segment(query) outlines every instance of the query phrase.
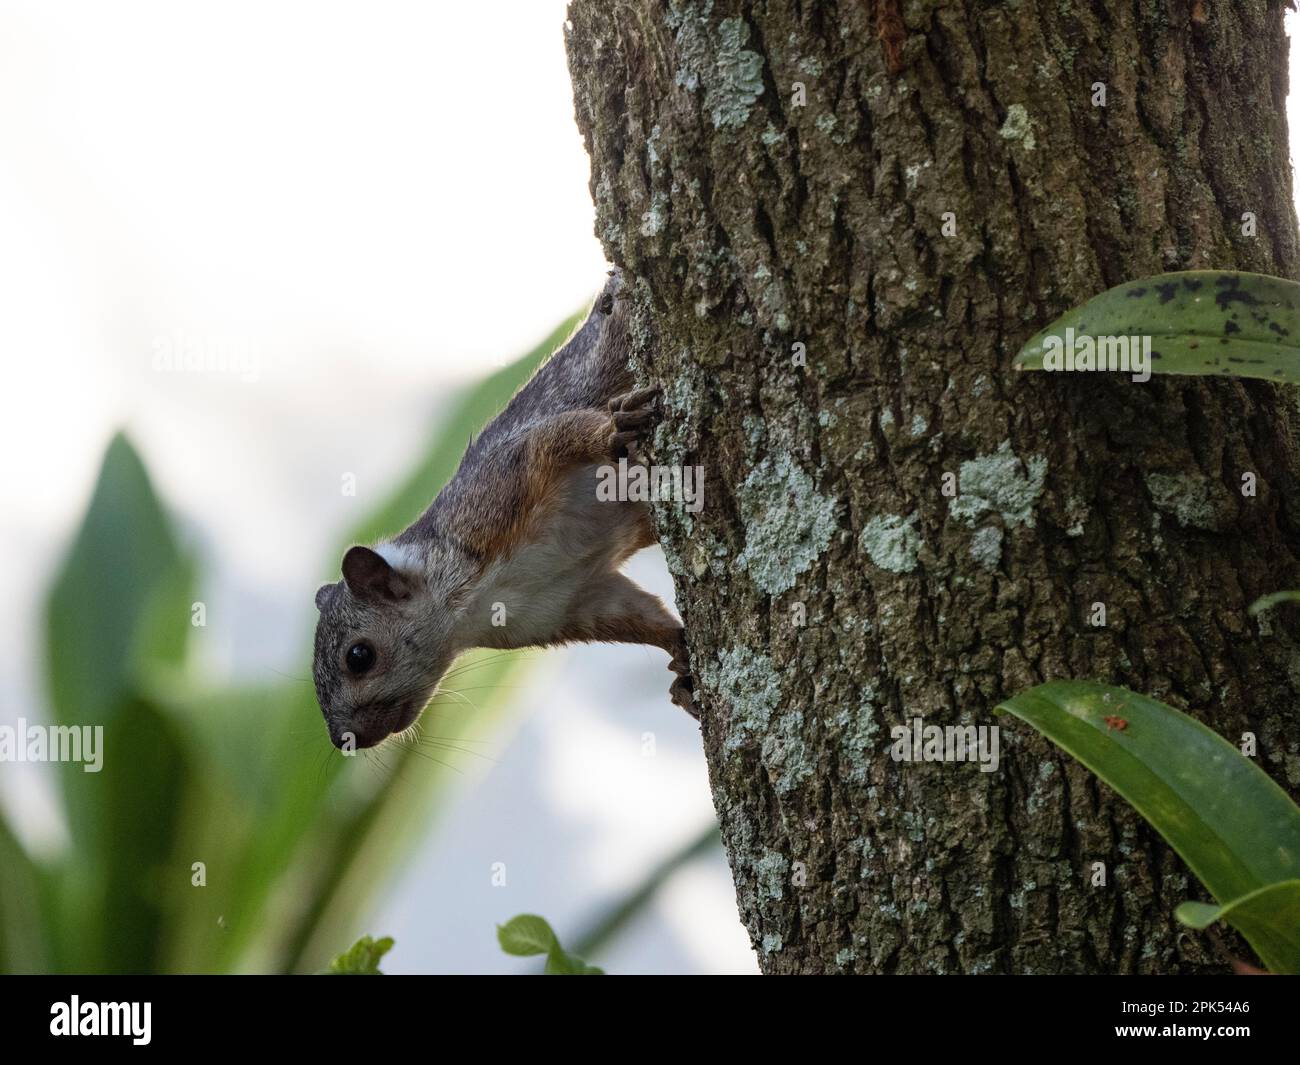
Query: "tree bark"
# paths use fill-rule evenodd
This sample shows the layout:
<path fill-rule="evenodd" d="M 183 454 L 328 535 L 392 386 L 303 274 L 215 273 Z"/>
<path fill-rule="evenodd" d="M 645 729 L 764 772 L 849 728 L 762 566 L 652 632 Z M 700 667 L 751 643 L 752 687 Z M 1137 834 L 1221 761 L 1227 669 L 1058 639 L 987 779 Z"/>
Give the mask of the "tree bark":
<path fill-rule="evenodd" d="M 1254 732 L 1261 765 L 1295 796 L 1300 780 L 1297 734 L 1300 634 L 1290 615 L 1246 617 L 1254 596 L 1300 583 L 1294 400 L 1269 382 L 1010 372 L 1018 346 L 1053 317 L 1113 284 L 1168 270 L 1219 267 L 1297 276 L 1297 244 L 1284 113 L 1288 66 L 1281 5 L 1260 0 L 1050 2 L 574 0 L 566 30 L 578 123 L 590 153 L 599 238 L 631 280 L 639 373 L 666 397 L 652 461 L 705 468 L 703 510 L 661 503 L 656 516 L 693 655 L 712 790 L 745 924 L 766 973 L 1193 972 L 1224 967 L 1207 940 L 1174 924 L 1177 903 L 1206 896 L 1184 865 L 1125 803 L 1030 729 L 992 716 L 999 700 L 1049 678 L 1117 682 L 1183 708 L 1232 741 Z M 894 762 L 889 729 L 919 717 L 929 724 L 1001 724 L 1001 765 Z M 1246 472 L 1259 479 L 1255 497 L 1241 493 Z M 1105 604 L 1106 625 L 1090 624 L 1094 603 Z"/>

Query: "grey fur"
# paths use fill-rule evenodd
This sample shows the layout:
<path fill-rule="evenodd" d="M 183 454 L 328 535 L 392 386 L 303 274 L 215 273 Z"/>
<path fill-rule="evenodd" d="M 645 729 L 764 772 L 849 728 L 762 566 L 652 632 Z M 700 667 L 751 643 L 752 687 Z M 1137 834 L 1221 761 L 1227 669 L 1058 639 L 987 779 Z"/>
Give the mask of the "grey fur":
<path fill-rule="evenodd" d="M 363 553 L 380 592 L 368 590 L 358 574 L 319 590 L 313 675 L 322 711 L 335 746 L 368 747 L 414 723 L 456 655 L 473 647 L 537 646 L 591 639 L 653 643 L 669 650 L 680 673 L 686 666 L 679 625 L 661 602 L 616 573 L 624 558 L 652 540 L 647 508 L 640 502 L 595 503 L 591 469 L 575 471 L 546 531 L 505 557 L 488 557 L 471 543 L 515 520 L 531 447 L 564 412 L 607 412 L 611 402 L 632 389 L 626 316 L 620 275 L 613 273 L 583 323 L 471 443 L 458 470 L 421 517 L 381 548 L 397 566 L 386 572 L 369 551 Z M 496 588 L 504 589 L 534 617 L 514 632 L 484 628 L 483 615 Z M 354 677 L 346 668 L 347 649 L 362 639 L 375 646 L 377 662 L 370 672 Z"/>

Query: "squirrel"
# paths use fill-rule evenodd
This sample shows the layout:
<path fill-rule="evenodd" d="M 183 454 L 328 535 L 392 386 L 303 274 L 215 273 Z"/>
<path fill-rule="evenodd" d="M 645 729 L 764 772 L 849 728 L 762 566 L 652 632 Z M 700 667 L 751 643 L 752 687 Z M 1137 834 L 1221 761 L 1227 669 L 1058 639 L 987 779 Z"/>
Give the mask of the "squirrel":
<path fill-rule="evenodd" d="M 596 487 L 599 466 L 634 454 L 658 419 L 658 389 L 636 387 L 629 364 L 630 342 L 621 273 L 614 271 L 583 322 L 470 444 L 455 474 L 421 516 L 401 533 L 372 547 L 352 545 L 342 557 L 342 580 L 320 587 L 314 599 L 320 615 L 315 633 L 313 679 L 330 738 L 336 747 L 368 748 L 414 725 L 456 656 L 473 648 L 513 649 L 598 641 L 647 644 L 668 651 L 676 678 L 669 691 L 673 702 L 697 717 L 684 628 L 661 601 L 618 571 L 629 556 L 656 541 L 647 502 L 599 500 Z"/>

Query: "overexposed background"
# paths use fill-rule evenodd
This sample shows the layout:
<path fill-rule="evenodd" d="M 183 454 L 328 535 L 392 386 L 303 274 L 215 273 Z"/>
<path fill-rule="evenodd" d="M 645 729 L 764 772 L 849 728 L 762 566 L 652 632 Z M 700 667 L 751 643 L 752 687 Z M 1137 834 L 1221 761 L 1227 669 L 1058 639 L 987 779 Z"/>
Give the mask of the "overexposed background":
<path fill-rule="evenodd" d="M 562 37 L 563 0 L 445 4 L 410 2 L 0 1 L 0 347 L 5 381 L 0 453 L 5 455 L 0 554 L 6 561 L 0 640 L 11 667 L 0 678 L 0 723 L 40 716 L 40 598 L 82 512 L 110 433 L 125 425 L 202 558 L 209 625 L 198 632 L 204 665 L 216 677 L 308 676 L 305 653 L 326 551 L 405 474 L 455 391 L 529 348 L 598 289 L 606 264 L 593 234 L 587 160 L 575 126 Z M 386 971 L 519 971 L 529 967 L 498 952 L 492 926 L 519 911 L 545 913 L 563 935 L 621 896 L 713 818 L 696 728 L 668 702 L 664 655 L 639 647 L 587 647 L 540 653 L 520 692 L 520 725 L 471 756 L 454 756 L 462 776 L 361 930 L 397 938 Z M 679 871 L 636 924 L 596 961 L 617 972 L 755 972 L 756 965 L 736 916 L 729 872 L 719 851 Z M 4 765 L 0 792 L 17 830 L 32 846 L 56 848 L 63 834 L 54 793 L 40 767 Z M 244 372 L 168 373 L 153 369 L 158 352 L 194 349 L 245 359 Z M 649 551 L 632 564 L 637 580 L 671 597 L 661 556 Z M 494 862 L 507 864 L 507 887 L 490 886 Z M 357 496 L 341 495 L 342 473 L 357 475 Z M 644 754 L 644 733 L 655 733 L 655 756 Z"/>
<path fill-rule="evenodd" d="M 407 473 L 456 390 L 530 348 L 599 290 L 607 266 L 594 235 L 587 159 L 576 129 L 562 37 L 562 0 L 459 5 L 412 2 L 43 2 L 0 2 L 0 341 L 5 377 L 0 453 L 7 455 L 0 546 L 8 560 L 0 636 L 12 667 L 0 679 L 0 723 L 41 717 L 39 603 L 84 508 L 109 435 L 124 425 L 200 554 L 209 624 L 195 633 L 205 665 L 217 677 L 308 676 L 307 643 L 327 551 Z M 523 686 L 519 728 L 481 747 L 482 757 L 446 755 L 462 773 L 424 839 L 360 930 L 396 937 L 386 971 L 514 971 L 528 966 L 499 952 L 493 926 L 520 911 L 540 912 L 571 935 L 713 818 L 697 730 L 666 698 L 671 677 L 663 653 L 629 646 L 540 653 Z M 683 868 L 639 921 L 597 961 L 621 972 L 754 971 L 721 851 Z M 55 795 L 41 767 L 5 764 L 0 789 L 19 834 L 36 846 L 57 847 L 62 832 Z M 237 372 L 157 372 L 156 354 L 197 349 L 238 366 Z M 661 594 L 672 596 L 661 555 L 647 551 L 634 575 Z M 491 887 L 492 864 L 506 862 L 507 886 Z M 341 495 L 342 473 L 356 474 L 357 496 Z M 643 755 L 643 732 L 655 732 L 655 756 Z"/>

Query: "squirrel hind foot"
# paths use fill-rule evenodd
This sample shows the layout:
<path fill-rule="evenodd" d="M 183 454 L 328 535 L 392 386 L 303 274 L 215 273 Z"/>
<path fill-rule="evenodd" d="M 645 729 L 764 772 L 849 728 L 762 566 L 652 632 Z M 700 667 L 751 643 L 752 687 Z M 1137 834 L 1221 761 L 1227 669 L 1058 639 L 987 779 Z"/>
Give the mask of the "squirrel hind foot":
<path fill-rule="evenodd" d="M 669 666 L 677 675 L 669 690 L 671 701 L 684 710 L 694 719 L 699 720 L 699 708 L 694 696 L 695 683 L 690 664 L 689 653 L 686 643 L 684 629 L 679 629 L 676 634 L 674 645 L 670 652 L 672 656 Z"/>
<path fill-rule="evenodd" d="M 671 686 L 669 692 L 671 701 L 677 706 L 684 710 L 694 719 L 698 721 L 700 716 L 698 705 L 694 698 L 693 678 L 688 672 L 678 676 Z"/>

